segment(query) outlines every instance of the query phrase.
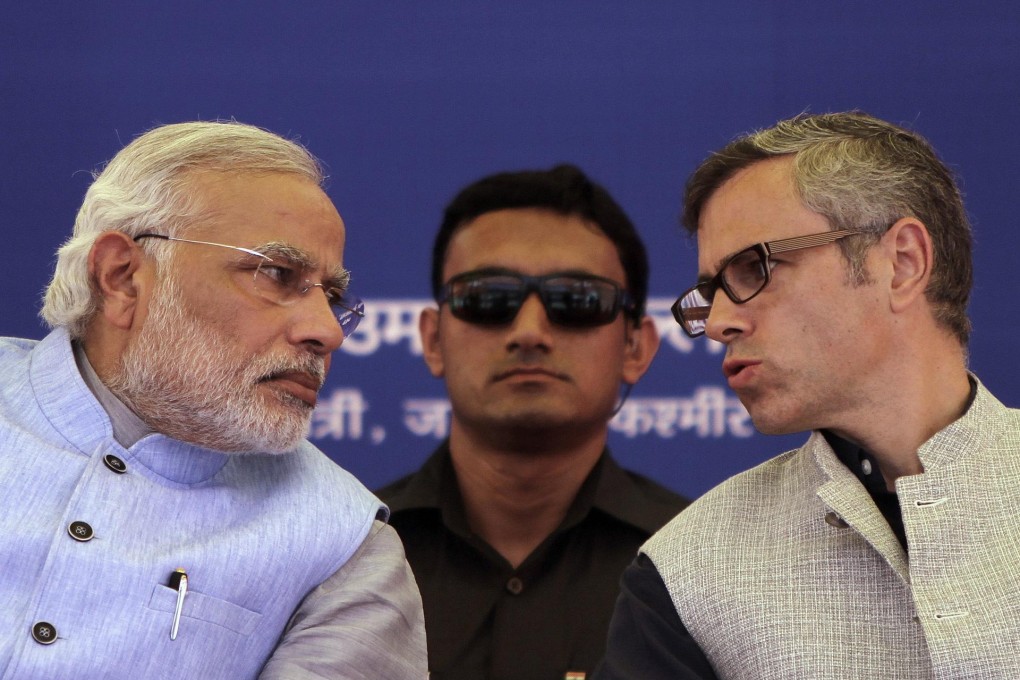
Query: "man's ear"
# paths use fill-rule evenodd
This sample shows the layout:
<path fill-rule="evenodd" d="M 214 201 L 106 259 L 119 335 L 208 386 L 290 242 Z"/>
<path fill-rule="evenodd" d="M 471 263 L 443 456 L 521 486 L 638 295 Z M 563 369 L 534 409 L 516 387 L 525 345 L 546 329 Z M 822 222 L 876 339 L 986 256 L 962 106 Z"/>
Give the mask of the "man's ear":
<path fill-rule="evenodd" d="M 424 360 L 433 376 L 439 378 L 443 377 L 445 369 L 440 345 L 439 330 L 439 309 L 433 308 L 425 308 L 421 313 L 419 320 L 419 330 L 422 343 Z"/>
<path fill-rule="evenodd" d="M 930 280 L 934 257 L 931 237 L 925 225 L 915 218 L 903 218 L 894 223 L 883 238 L 892 266 L 892 274 L 889 291 L 892 310 L 897 312 L 902 311 L 916 302 L 919 297 L 923 296 Z"/>
<path fill-rule="evenodd" d="M 98 236 L 89 253 L 88 264 L 90 277 L 99 294 L 101 307 L 100 313 L 111 325 L 124 330 L 129 329 L 134 321 L 141 292 L 139 271 L 144 261 L 143 253 L 129 236 L 121 232 L 107 231 Z"/>
<path fill-rule="evenodd" d="M 631 385 L 635 384 L 644 374 L 650 365 L 660 345 L 660 340 L 653 319 L 647 315 L 642 317 L 638 325 L 634 326 L 627 319 L 627 334 L 622 377 L 624 382 Z"/>

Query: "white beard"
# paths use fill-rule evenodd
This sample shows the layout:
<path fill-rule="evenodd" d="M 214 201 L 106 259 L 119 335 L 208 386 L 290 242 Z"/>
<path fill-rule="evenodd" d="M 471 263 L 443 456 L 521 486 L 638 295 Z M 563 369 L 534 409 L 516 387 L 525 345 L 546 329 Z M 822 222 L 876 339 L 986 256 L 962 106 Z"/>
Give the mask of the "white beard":
<path fill-rule="evenodd" d="M 262 381 L 273 374 L 286 371 L 301 371 L 318 377 L 321 384 L 325 376 L 324 358 L 311 353 L 300 356 L 239 356 L 230 339 L 217 329 L 202 323 L 186 310 L 179 287 L 171 275 L 165 275 L 153 299 L 147 318 L 136 341 L 124 351 L 118 373 L 110 377 L 108 388 L 154 430 L 179 440 L 214 450 L 237 453 L 283 453 L 293 450 L 308 435 L 312 411 L 308 404 L 288 394 L 259 387 Z"/>

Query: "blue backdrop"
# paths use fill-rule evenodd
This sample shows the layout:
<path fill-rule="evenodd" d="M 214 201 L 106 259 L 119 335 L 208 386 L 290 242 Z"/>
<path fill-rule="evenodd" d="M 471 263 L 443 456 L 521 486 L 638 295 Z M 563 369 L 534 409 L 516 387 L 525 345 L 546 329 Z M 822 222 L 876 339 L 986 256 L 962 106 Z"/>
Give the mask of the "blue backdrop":
<path fill-rule="evenodd" d="M 94 169 L 140 132 L 160 123 L 233 117 L 299 139 L 328 165 L 331 195 L 348 225 L 347 265 L 374 315 L 340 352 L 316 414 L 313 438 L 329 455 L 374 487 L 418 466 L 447 428 L 443 386 L 429 376 L 417 352 L 414 312 L 427 303 L 429 251 L 442 207 L 461 186 L 490 172 L 575 162 L 606 186 L 631 215 L 650 247 L 652 305 L 666 338 L 655 362 L 614 425 L 611 443 L 623 462 L 691 496 L 803 439 L 754 435 L 719 373 L 719 356 L 707 342 L 689 343 L 669 319 L 667 306 L 695 277 L 695 252 L 676 222 L 682 183 L 699 160 L 735 135 L 797 113 L 859 108 L 921 131 L 960 175 L 977 236 L 972 366 L 994 393 L 1011 405 L 1020 404 L 1020 370 L 1015 359 L 1019 235 L 1013 218 L 1020 136 L 1013 119 L 1020 103 L 1020 9 L 1015 2 L 934 3 L 923 0 L 842 3 L 799 0 L 728 2 L 605 2 L 586 0 L 445 3 L 239 2 L 7 3 L 0 22 L 0 213 L 3 242 L 1 335 L 42 337 L 38 299 Z"/>

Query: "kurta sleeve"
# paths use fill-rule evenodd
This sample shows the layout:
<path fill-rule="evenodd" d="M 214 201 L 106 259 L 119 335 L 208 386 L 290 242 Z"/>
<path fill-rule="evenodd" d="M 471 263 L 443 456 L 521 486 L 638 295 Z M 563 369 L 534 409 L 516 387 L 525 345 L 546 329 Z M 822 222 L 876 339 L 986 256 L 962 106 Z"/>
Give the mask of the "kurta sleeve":
<path fill-rule="evenodd" d="M 393 528 L 377 520 L 362 544 L 348 562 L 306 597 L 290 621 L 277 647 L 260 675 L 260 680 L 348 679 L 353 680 L 424 680 L 427 676 L 427 654 L 422 602 L 400 540 Z"/>
<path fill-rule="evenodd" d="M 719 680 L 704 654 L 682 623 L 659 573 L 649 558 L 642 553 L 625 571 L 621 579 L 621 592 L 617 600 L 609 630 L 606 656 L 594 674 L 594 680 Z"/>

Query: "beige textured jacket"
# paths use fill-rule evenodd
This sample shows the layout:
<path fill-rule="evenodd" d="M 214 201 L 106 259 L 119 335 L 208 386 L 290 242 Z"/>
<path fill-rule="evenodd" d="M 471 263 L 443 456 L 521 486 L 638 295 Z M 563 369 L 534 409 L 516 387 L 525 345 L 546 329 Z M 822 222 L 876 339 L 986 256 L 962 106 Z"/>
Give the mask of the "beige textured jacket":
<path fill-rule="evenodd" d="M 733 478 L 708 493 L 656 534 L 642 548 L 659 570 L 681 619 L 722 678 L 845 680 L 853 678 L 1019 679 L 1020 675 L 1020 411 L 1006 408 L 980 384 L 968 414 L 935 435 L 918 450 L 925 473 L 899 479 L 896 485 L 909 545 L 909 559 L 861 483 L 837 458 L 822 436 L 815 431 L 805 445 Z"/>

